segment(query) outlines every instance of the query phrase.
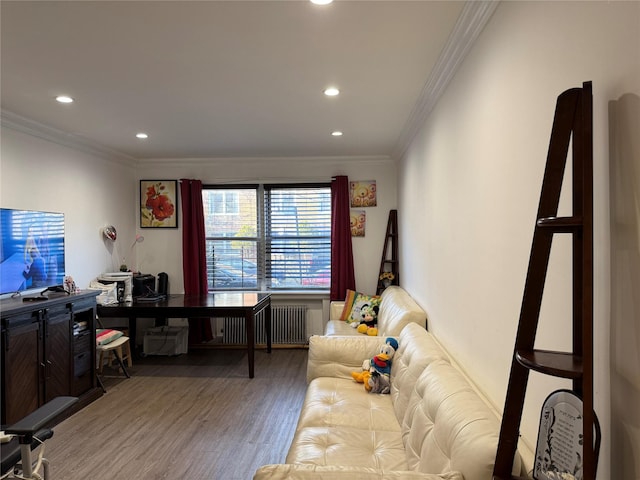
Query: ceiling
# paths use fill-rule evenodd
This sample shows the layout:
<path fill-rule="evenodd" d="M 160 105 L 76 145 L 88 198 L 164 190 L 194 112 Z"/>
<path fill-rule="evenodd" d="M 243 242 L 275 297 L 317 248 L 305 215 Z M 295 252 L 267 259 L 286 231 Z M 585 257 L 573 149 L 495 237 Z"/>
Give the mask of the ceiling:
<path fill-rule="evenodd" d="M 146 159 L 221 157 L 313 157 L 394 156 L 434 94 L 434 72 L 447 64 L 446 56 L 461 56 L 451 45 L 465 2 L 449 1 L 340 1 L 321 7 L 304 0 L 256 1 L 1 1 L 1 100 L 3 124 L 54 134 L 131 161 Z M 326 97 L 322 90 L 333 85 L 342 91 L 337 97 Z M 64 106 L 53 99 L 62 93 L 76 100 Z M 150 138 L 140 141 L 134 135 L 145 131 Z M 335 129 L 344 132 L 340 138 L 330 135 Z"/>

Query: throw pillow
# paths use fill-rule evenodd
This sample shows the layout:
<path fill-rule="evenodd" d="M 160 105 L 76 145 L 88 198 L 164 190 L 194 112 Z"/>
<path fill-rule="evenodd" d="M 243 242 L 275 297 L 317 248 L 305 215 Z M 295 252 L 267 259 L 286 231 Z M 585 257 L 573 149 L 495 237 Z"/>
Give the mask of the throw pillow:
<path fill-rule="evenodd" d="M 113 341 L 122 336 L 123 336 L 123 332 L 121 331 L 110 329 L 96 329 L 96 341 L 97 345 L 105 345 Z"/>
<path fill-rule="evenodd" d="M 379 307 L 381 301 L 381 297 L 368 295 L 358 292 L 352 290 L 348 290 L 345 300 L 345 304 L 340 319 L 349 323 L 362 321 L 362 315 L 361 311 L 363 307 Z M 374 319 L 377 320 L 377 308 L 375 309 L 376 315 Z"/>

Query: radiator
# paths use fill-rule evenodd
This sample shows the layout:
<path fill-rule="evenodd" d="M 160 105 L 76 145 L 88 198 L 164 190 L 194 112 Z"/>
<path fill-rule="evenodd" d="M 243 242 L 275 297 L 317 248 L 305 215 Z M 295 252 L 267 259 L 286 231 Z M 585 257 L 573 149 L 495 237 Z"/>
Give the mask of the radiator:
<path fill-rule="evenodd" d="M 288 344 L 303 345 L 308 342 L 306 331 L 307 305 L 276 305 L 272 307 L 272 344 Z M 223 336 L 223 344 L 246 344 L 246 337 L 245 322 L 244 318 L 232 317 L 224 317 Z M 256 325 L 255 332 L 256 344 L 266 344 L 266 339 L 264 317 L 264 312 L 260 312 L 256 317 Z"/>

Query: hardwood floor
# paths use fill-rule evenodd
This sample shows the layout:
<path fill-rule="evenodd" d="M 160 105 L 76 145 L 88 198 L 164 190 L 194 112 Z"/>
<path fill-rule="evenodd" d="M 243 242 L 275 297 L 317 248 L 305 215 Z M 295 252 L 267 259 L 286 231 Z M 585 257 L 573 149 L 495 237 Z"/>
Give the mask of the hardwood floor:
<path fill-rule="evenodd" d="M 251 479 L 256 469 L 265 464 L 283 462 L 294 431 L 306 388 L 307 349 L 274 349 L 270 355 L 263 350 L 256 351 L 255 378 L 249 380 L 246 353 L 240 350 L 201 350 L 177 357 L 149 357 L 133 364 L 130 378 L 105 378 L 107 393 L 98 400 L 55 427 L 53 438 L 46 443 L 46 456 L 51 464 L 53 480 L 214 479 Z"/>

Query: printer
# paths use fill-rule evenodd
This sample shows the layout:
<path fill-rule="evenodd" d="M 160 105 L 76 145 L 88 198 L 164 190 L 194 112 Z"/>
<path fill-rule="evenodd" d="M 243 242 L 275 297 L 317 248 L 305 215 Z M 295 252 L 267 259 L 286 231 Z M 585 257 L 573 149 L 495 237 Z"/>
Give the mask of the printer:
<path fill-rule="evenodd" d="M 133 272 L 107 272 L 99 275 L 96 279 L 101 283 L 106 284 L 117 283 L 118 302 L 133 302 Z"/>

